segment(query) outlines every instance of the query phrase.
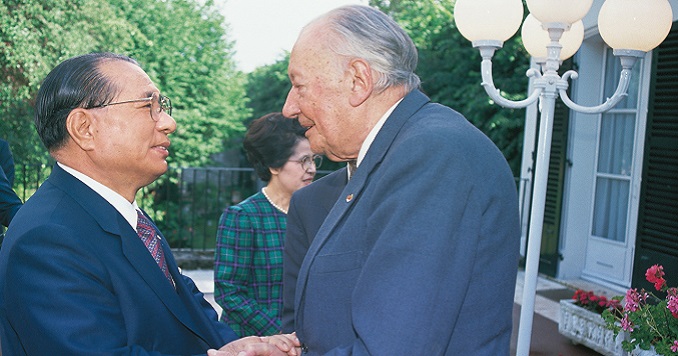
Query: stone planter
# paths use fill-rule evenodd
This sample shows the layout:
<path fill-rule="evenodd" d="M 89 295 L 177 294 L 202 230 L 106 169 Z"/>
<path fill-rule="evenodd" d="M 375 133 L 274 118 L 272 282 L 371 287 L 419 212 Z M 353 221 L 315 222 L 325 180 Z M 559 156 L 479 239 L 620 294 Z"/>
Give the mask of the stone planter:
<path fill-rule="evenodd" d="M 661 356 L 655 350 L 653 346 L 648 350 L 642 350 L 637 345 L 635 349 L 631 351 L 629 355 L 634 356 Z"/>
<path fill-rule="evenodd" d="M 606 328 L 603 318 L 598 314 L 578 306 L 574 304 L 574 300 L 560 300 L 560 321 L 558 327 L 559 333 L 569 338 L 576 344 L 582 344 L 604 355 L 611 356 L 619 356 L 628 354 L 621 348 L 622 337 L 621 333 L 615 340 L 613 331 Z"/>

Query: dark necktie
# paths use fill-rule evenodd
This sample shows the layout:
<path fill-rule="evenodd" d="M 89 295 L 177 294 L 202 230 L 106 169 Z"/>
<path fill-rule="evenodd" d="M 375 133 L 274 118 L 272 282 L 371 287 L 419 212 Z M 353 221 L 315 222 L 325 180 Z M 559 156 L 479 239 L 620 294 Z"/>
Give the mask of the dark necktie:
<path fill-rule="evenodd" d="M 138 210 L 137 211 L 137 233 L 140 238 L 163 273 L 174 287 L 174 282 L 169 272 L 160 241 L 158 235 L 154 226 L 147 217 Z"/>
<path fill-rule="evenodd" d="M 351 161 L 347 161 L 347 168 L 349 173 L 348 174 L 349 180 L 351 179 L 357 169 L 357 161 L 355 160 L 349 160 Z"/>

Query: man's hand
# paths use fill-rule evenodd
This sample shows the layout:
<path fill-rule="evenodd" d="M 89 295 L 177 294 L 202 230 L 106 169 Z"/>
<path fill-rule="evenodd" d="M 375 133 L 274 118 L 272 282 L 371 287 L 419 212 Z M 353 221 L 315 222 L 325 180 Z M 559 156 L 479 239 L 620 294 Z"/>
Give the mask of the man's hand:
<path fill-rule="evenodd" d="M 300 343 L 295 334 L 285 334 L 263 337 L 252 336 L 239 339 L 223 346 L 220 350 L 208 349 L 208 356 L 296 356 L 301 355 Z"/>

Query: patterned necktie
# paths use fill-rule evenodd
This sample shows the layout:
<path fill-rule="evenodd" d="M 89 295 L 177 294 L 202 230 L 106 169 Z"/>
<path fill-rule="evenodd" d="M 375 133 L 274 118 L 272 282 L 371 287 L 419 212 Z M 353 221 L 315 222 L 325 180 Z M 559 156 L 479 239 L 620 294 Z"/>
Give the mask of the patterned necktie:
<path fill-rule="evenodd" d="M 137 233 L 140 238 L 154 259 L 165 276 L 174 287 L 174 282 L 169 272 L 160 241 L 154 226 L 147 217 L 138 210 L 137 211 Z"/>

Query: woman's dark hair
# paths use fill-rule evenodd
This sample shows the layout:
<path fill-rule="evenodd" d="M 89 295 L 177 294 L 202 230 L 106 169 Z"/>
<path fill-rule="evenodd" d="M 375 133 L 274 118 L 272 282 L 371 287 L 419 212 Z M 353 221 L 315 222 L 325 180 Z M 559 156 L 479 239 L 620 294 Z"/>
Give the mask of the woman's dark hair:
<path fill-rule="evenodd" d="M 49 152 L 61 147 L 65 144 L 68 136 L 66 128 L 66 120 L 71 111 L 76 108 L 89 108 L 101 105 L 113 99 L 119 90 L 99 69 L 102 62 L 110 60 L 119 60 L 128 62 L 138 65 L 136 61 L 126 56 L 112 53 L 91 53 L 70 58 L 56 66 L 47 76 L 42 83 L 37 95 L 36 100 L 34 121 L 38 135 Z"/>
<path fill-rule="evenodd" d="M 295 147 L 298 142 L 305 137 L 305 129 L 299 123 L 297 119 L 291 119 L 284 117 L 280 112 L 265 115 L 251 122 L 246 133 L 243 144 L 248 160 L 255 170 L 258 176 L 264 181 L 268 182 L 271 178 L 270 168 L 280 168 L 287 162 L 293 153 Z"/>

